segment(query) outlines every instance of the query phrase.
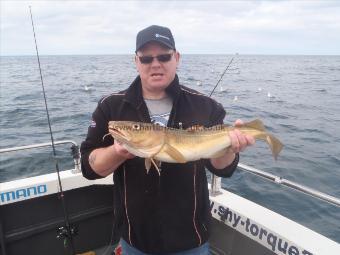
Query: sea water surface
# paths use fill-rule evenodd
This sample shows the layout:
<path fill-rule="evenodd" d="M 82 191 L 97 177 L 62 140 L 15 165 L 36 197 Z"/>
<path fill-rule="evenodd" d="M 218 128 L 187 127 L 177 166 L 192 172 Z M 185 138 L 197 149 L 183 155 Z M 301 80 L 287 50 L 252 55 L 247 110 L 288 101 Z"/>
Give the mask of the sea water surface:
<path fill-rule="evenodd" d="M 182 84 L 209 95 L 232 57 L 236 57 L 212 97 L 223 104 L 227 112 L 225 123 L 231 123 L 238 118 L 247 121 L 257 118 L 263 120 L 269 131 L 279 138 L 285 145 L 278 161 L 274 161 L 266 144 L 261 141 L 241 154 L 241 162 L 268 172 L 319 190 L 336 197 L 340 197 L 340 56 L 306 56 L 206 55 L 183 55 L 178 70 L 178 74 Z M 102 55 L 100 56 L 41 56 L 41 63 L 53 133 L 55 140 L 71 139 L 79 143 L 85 138 L 92 114 L 99 99 L 103 96 L 126 88 L 137 75 L 134 65 L 133 55 Z M 1 105 L 0 112 L 0 134 L 1 148 L 48 142 L 50 138 L 36 56 L 8 56 L 0 58 Z M 275 211 L 312 229 L 340 243 L 340 208 L 319 200 L 270 182 L 239 170 L 231 178 L 223 180 L 223 187 Z M 0 182 L 8 181 L 55 171 L 51 148 L 0 154 Z M 58 146 L 57 151 L 61 169 L 70 169 L 72 165 L 69 146 Z"/>

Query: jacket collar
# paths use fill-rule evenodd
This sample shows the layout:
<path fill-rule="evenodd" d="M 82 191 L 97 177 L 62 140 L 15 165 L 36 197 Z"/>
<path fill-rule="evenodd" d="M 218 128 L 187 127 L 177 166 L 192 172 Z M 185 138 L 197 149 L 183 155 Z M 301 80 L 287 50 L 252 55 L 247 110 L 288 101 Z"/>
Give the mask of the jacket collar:
<path fill-rule="evenodd" d="M 133 105 L 137 108 L 143 103 L 142 88 L 140 76 L 138 75 L 126 91 L 124 99 L 127 102 Z M 166 93 L 171 97 L 172 97 L 174 103 L 176 102 L 181 92 L 181 89 L 179 84 L 179 80 L 177 74 L 176 75 L 174 79 L 169 85 L 166 89 Z"/>

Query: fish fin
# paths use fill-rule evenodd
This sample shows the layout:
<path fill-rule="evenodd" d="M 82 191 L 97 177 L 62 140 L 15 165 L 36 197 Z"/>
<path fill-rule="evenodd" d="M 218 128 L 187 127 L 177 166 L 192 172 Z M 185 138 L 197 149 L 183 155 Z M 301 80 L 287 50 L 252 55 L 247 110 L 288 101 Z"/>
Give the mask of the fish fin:
<path fill-rule="evenodd" d="M 148 174 L 151 167 L 151 165 L 152 159 L 148 158 L 145 158 L 145 167 L 147 174 Z"/>
<path fill-rule="evenodd" d="M 186 163 L 187 161 L 181 152 L 180 152 L 175 148 L 172 146 L 168 144 L 165 144 L 164 149 L 164 150 L 168 155 L 179 163 Z"/>
<path fill-rule="evenodd" d="M 273 156 L 275 159 L 276 161 L 278 155 L 282 149 L 283 148 L 283 144 L 275 137 L 271 135 L 267 135 L 266 140 L 272 152 Z"/>
<path fill-rule="evenodd" d="M 185 130 L 189 132 L 201 131 L 205 129 L 205 127 L 201 125 L 194 125 L 190 127 Z"/>
<path fill-rule="evenodd" d="M 160 169 L 161 165 L 162 162 L 158 160 L 154 159 L 153 160 Z"/>
<path fill-rule="evenodd" d="M 247 127 L 262 131 L 265 131 L 265 127 L 262 121 L 258 119 L 256 119 L 254 120 L 244 124 L 244 125 L 241 126 L 243 127 Z"/>
<path fill-rule="evenodd" d="M 150 158 L 150 160 L 158 172 L 158 173 L 160 177 L 160 170 L 157 164 L 153 158 Z"/>
<path fill-rule="evenodd" d="M 228 149 L 229 148 L 224 148 L 226 149 L 223 149 L 217 152 L 210 157 L 212 158 L 218 158 L 223 156 L 227 153 Z"/>

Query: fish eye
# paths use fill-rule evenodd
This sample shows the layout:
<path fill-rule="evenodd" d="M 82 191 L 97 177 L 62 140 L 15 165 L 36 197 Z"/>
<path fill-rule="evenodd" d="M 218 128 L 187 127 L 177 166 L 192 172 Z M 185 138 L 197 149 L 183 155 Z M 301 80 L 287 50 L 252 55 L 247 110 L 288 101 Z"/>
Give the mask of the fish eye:
<path fill-rule="evenodd" d="M 138 130 L 140 130 L 140 125 L 138 124 L 134 124 L 133 127 L 133 129 Z"/>

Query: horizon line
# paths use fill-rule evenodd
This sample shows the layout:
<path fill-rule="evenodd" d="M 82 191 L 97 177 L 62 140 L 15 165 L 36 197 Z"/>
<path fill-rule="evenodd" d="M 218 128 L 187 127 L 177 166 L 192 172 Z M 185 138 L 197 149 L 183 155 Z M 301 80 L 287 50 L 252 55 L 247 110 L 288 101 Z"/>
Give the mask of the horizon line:
<path fill-rule="evenodd" d="M 179 53 L 182 55 L 230 55 L 228 56 L 236 55 L 241 56 L 239 55 L 248 56 L 340 56 L 340 54 L 307 54 L 303 53 L 299 54 L 291 54 L 293 53 L 286 54 L 282 54 L 262 53 L 248 53 L 244 54 L 236 53 Z M 133 53 L 98 53 L 96 54 L 38 54 L 41 56 L 115 56 L 119 55 L 123 56 L 130 55 L 136 55 Z M 31 54 L 11 55 L 2 55 L 1 53 L 0 57 L 25 57 L 36 56 L 36 54 Z"/>

